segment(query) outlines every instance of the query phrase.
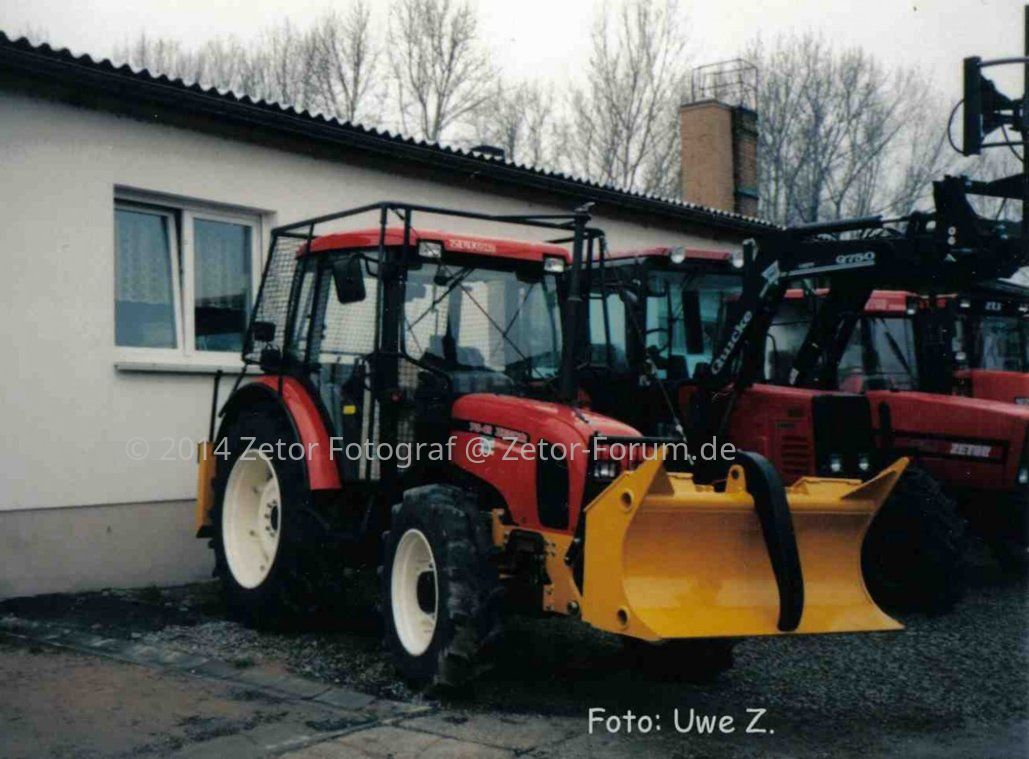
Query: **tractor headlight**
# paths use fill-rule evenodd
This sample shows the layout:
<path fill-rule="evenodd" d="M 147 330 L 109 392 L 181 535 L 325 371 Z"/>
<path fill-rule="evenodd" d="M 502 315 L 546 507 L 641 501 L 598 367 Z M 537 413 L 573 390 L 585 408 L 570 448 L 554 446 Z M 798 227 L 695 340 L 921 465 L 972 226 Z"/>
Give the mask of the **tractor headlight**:
<path fill-rule="evenodd" d="M 684 247 L 676 247 L 671 249 L 669 256 L 671 263 L 678 265 L 684 263 L 686 259 L 686 251 Z"/>
<path fill-rule="evenodd" d="M 593 463 L 591 471 L 591 476 L 594 480 L 603 481 L 610 481 L 615 479 L 619 473 L 619 467 L 618 462 L 611 460 L 598 460 Z"/>
<path fill-rule="evenodd" d="M 441 242 L 423 240 L 418 243 L 418 253 L 423 258 L 437 260 L 442 258 L 443 246 Z"/>
<path fill-rule="evenodd" d="M 870 461 L 869 455 L 866 453 L 860 453 L 858 459 L 858 464 L 857 464 L 859 471 L 864 472 L 868 472 L 871 466 Z"/>
<path fill-rule="evenodd" d="M 829 458 L 829 469 L 831 473 L 836 474 L 842 473 L 843 466 L 842 457 L 838 454 L 831 454 Z"/>
<path fill-rule="evenodd" d="M 559 257 L 553 256 L 545 256 L 543 259 L 543 263 L 544 271 L 548 273 L 559 274 L 565 273 L 566 265 L 565 260 Z"/>

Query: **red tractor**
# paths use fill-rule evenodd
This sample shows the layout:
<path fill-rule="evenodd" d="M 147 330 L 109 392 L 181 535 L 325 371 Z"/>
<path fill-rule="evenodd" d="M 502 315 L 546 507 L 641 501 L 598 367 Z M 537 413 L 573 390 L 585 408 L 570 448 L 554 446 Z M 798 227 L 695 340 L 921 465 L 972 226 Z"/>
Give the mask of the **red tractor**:
<path fill-rule="evenodd" d="M 811 476 L 868 479 L 889 463 L 876 449 L 869 400 L 860 394 L 821 389 L 787 388 L 726 372 L 722 387 L 714 388 L 709 371 L 728 312 L 739 300 L 744 280 L 742 256 L 725 251 L 698 250 L 670 247 L 606 253 L 594 262 L 589 290 L 589 361 L 579 375 L 594 409 L 619 418 L 647 434 L 703 440 L 713 435 L 770 459 L 787 483 Z M 964 526 L 954 502 L 925 471 L 909 467 L 872 525 L 863 553 L 865 579 L 876 602 L 897 610 L 943 611 L 957 602 L 963 586 Z"/>
<path fill-rule="evenodd" d="M 1029 408 L 1005 402 L 951 394 L 951 336 L 945 333 L 935 343 L 925 340 L 925 334 L 937 334 L 940 318 L 929 306 L 930 300 L 904 291 L 874 291 L 858 314 L 839 358 L 826 357 L 827 364 L 836 366 L 835 380 L 820 371 L 823 387 L 827 378 L 841 389 L 864 393 L 875 409 L 876 433 L 888 455 L 909 454 L 956 498 L 971 526 L 989 541 L 1003 567 L 1025 569 L 1029 534 Z M 769 334 L 769 368 L 771 380 L 790 385 L 803 379 L 803 375 L 790 377 L 799 350 L 826 294 L 790 292 Z M 843 314 L 839 320 L 849 322 L 851 315 Z"/>
<path fill-rule="evenodd" d="M 585 211 L 562 215 L 497 216 L 395 203 L 380 203 L 272 230 L 272 245 L 244 349 L 244 360 L 264 372 L 244 385 L 241 378 L 218 414 L 221 423 L 202 448 L 197 514 L 199 534 L 210 538 L 229 607 L 253 625 L 278 625 L 302 618 L 330 600 L 344 567 L 378 567 L 386 641 L 402 674 L 418 684 L 459 685 L 485 667 L 506 610 L 569 616 L 621 637 L 665 669 L 716 672 L 729 667 L 734 640 L 753 635 L 899 629 L 868 597 L 857 560 L 866 527 L 904 469 L 903 460 L 867 483 L 823 478 L 802 479 L 788 489 L 763 457 L 739 451 L 713 482 L 665 469 L 662 456 L 677 440 L 647 438 L 625 423 L 580 407 L 576 382 L 577 351 L 568 336 L 579 334 L 582 252 L 598 238 Z M 572 247 L 429 230 L 414 224 L 416 214 L 459 218 L 463 223 L 516 224 L 542 235 L 572 237 Z M 347 222 L 370 212 L 378 217 L 373 228 L 346 229 Z"/>

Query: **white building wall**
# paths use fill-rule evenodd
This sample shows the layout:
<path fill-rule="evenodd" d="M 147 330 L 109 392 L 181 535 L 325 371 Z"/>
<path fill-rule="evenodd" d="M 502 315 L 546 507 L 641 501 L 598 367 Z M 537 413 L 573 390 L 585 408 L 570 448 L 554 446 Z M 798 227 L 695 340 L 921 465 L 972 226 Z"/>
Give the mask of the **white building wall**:
<path fill-rule="evenodd" d="M 183 581 L 209 575 L 210 563 L 204 542 L 191 539 L 195 466 L 176 451 L 160 460 L 172 443 L 205 435 L 210 403 L 211 376 L 117 370 L 118 351 L 114 344 L 114 196 L 119 187 L 262 212 L 266 227 L 385 199 L 512 213 L 560 210 L 383 172 L 10 93 L 0 93 L 0 241 L 2 248 L 0 352 L 4 365 L 0 386 L 0 597 L 56 590 Z M 597 217 L 594 222 L 606 230 L 613 247 L 671 244 L 710 246 L 704 239 Z M 128 440 L 147 440 L 151 455 L 135 461 L 125 453 Z M 481 223 L 456 219 L 438 224 L 460 231 L 483 231 Z M 508 226 L 492 231 L 505 236 L 525 235 Z"/>

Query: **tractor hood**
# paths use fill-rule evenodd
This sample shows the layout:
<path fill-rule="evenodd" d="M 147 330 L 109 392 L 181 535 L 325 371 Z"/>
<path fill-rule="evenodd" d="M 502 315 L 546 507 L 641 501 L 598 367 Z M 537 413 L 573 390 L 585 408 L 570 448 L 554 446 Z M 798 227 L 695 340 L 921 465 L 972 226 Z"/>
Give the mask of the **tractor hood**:
<path fill-rule="evenodd" d="M 551 443 L 570 444 L 574 442 L 588 444 L 593 435 L 620 436 L 639 436 L 640 432 L 633 427 L 603 415 L 557 403 L 504 395 L 482 393 L 464 395 L 455 402 L 452 409 L 452 416 L 455 422 L 483 422 L 505 428 L 509 431 L 526 433 L 526 442 L 537 442 L 541 439 Z"/>
<path fill-rule="evenodd" d="M 1008 490 L 1014 486 L 1029 427 L 1029 407 L 996 401 L 911 391 L 882 391 L 867 392 L 873 411 L 873 423 L 881 424 L 880 408 L 888 407 L 894 446 L 898 453 L 912 453 L 940 481 L 953 487 L 981 490 Z"/>
<path fill-rule="evenodd" d="M 453 461 L 456 466 L 494 490 L 509 510 L 514 523 L 522 527 L 568 531 L 577 523 L 583 502 L 591 459 L 591 440 L 596 435 L 619 436 L 640 436 L 636 429 L 605 416 L 559 404 L 526 398 L 484 393 L 461 396 L 452 407 L 452 430 L 455 441 Z"/>

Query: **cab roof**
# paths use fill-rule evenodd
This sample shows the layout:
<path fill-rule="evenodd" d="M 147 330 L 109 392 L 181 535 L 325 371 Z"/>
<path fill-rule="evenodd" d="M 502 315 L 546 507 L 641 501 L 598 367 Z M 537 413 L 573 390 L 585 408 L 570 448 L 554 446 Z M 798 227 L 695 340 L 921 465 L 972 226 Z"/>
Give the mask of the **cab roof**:
<path fill-rule="evenodd" d="M 571 260 L 570 252 L 564 247 L 554 244 L 460 234 L 434 230 L 419 230 L 411 228 L 409 232 L 410 245 L 416 245 L 421 241 L 440 242 L 446 252 L 489 256 L 522 261 L 542 261 L 544 257 L 559 257 L 567 263 Z M 297 257 L 332 251 L 379 247 L 380 227 L 374 227 L 360 230 L 322 235 L 312 240 L 309 252 L 307 242 L 297 250 Z M 403 245 L 404 229 L 400 227 L 387 227 L 383 239 L 384 245 L 390 247 Z"/>

